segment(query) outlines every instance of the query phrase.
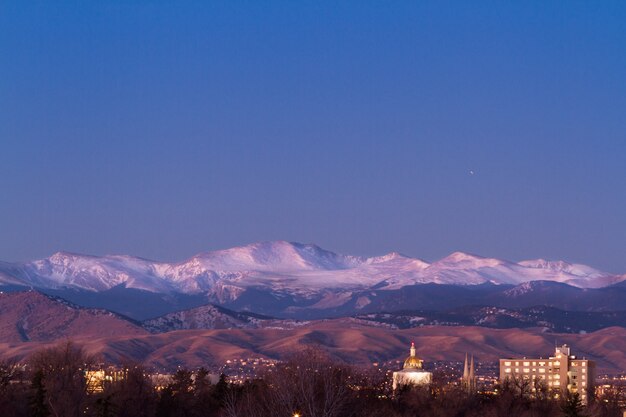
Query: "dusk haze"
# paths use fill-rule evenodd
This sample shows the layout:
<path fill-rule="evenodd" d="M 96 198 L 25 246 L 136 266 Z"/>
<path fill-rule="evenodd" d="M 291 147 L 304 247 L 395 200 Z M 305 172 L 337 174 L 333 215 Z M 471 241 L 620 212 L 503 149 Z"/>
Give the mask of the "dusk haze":
<path fill-rule="evenodd" d="M 626 52 L 625 5 L 621 2 L 341 2 L 70 2 L 9 2 L 0 5 L 0 46 L 7 58 L 0 68 L 1 185 L 6 197 L 0 207 L 1 259 L 12 261 L 36 259 L 61 250 L 93 254 L 130 254 L 157 260 L 181 260 L 200 252 L 268 240 L 284 240 L 314 243 L 340 252 L 371 256 L 395 251 L 432 261 L 458 250 L 517 261 L 537 257 L 581 262 L 616 273 L 626 271 L 626 192 Z"/>
<path fill-rule="evenodd" d="M 117 1 L 5 1 L 0 3 L 0 187 L 4 196 L 0 203 L 0 416 L 191 417 L 495 416 L 507 409 L 507 417 L 623 417 L 626 413 L 626 1 Z"/>

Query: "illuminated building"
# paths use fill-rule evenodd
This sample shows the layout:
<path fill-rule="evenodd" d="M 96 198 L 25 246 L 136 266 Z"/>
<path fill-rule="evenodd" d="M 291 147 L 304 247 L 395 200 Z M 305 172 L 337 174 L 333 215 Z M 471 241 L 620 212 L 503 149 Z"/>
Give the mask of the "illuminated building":
<path fill-rule="evenodd" d="M 393 388 L 395 391 L 398 387 L 407 385 L 420 386 L 429 385 L 432 381 L 432 373 L 423 370 L 423 361 L 416 356 L 416 351 L 414 342 L 411 342 L 410 355 L 404 362 L 403 370 L 393 372 Z"/>
<path fill-rule="evenodd" d="M 595 376 L 595 363 L 590 360 L 578 358 L 570 353 L 570 348 L 566 345 L 555 348 L 555 355 L 545 359 L 541 358 L 537 359 L 530 358 L 514 359 L 500 359 L 500 381 L 508 379 L 519 381 L 529 380 L 531 392 L 536 390 L 535 383 L 540 382 L 550 390 L 554 392 L 556 397 L 565 392 L 578 393 L 583 403 L 587 404 L 589 393 L 593 392 Z"/>
<path fill-rule="evenodd" d="M 106 385 L 115 382 L 125 379 L 126 375 L 126 370 L 117 370 L 113 368 L 107 368 L 109 369 L 88 370 L 84 371 L 86 386 L 86 390 L 88 394 L 100 393 L 104 391 Z"/>

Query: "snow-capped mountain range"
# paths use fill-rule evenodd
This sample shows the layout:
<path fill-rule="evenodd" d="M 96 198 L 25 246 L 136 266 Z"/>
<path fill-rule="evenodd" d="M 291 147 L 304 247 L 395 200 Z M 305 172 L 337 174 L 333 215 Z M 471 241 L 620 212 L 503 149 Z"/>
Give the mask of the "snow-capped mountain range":
<path fill-rule="evenodd" d="M 457 252 L 432 263 L 394 253 L 370 258 L 337 254 L 323 249 L 315 245 L 276 241 L 256 243 L 245 246 L 199 254 L 181 263 L 164 263 L 120 255 L 100 257 L 59 252 L 45 259 L 22 263 L 0 262 L 0 285 L 16 285 L 47 289 L 70 288 L 99 292 L 119 286 L 158 293 L 206 294 L 217 300 L 232 300 L 248 289 L 262 289 L 304 297 L 330 292 L 360 291 L 370 289 L 381 291 L 428 283 L 454 285 L 502 284 L 515 285 L 535 281 L 553 281 L 581 288 L 601 288 L 626 280 L 626 275 L 614 275 L 583 265 L 557 261 L 533 260 L 513 262 Z"/>

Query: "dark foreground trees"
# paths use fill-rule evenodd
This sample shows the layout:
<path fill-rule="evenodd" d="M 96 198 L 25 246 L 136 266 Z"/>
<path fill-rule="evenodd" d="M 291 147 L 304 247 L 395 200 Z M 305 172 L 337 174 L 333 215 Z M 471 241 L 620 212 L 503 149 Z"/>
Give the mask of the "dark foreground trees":
<path fill-rule="evenodd" d="M 510 383 L 498 387 L 498 395 L 469 394 L 459 386 L 439 384 L 421 388 L 404 388 L 392 396 L 382 373 L 368 374 L 332 360 L 321 352 L 313 350 L 301 353 L 263 373 L 258 379 L 241 384 L 230 384 L 224 376 L 215 384 L 210 383 L 208 372 L 203 369 L 193 372 L 181 369 L 160 390 L 156 390 L 152 380 L 142 366 L 128 365 L 123 378 L 104 385 L 102 392 L 90 393 L 83 373 L 93 360 L 78 347 L 68 342 L 54 348 L 42 351 L 34 356 L 26 369 L 14 363 L 0 363 L 0 416 L 23 417 L 205 417 L 288 417 L 298 414 L 303 417 L 549 417 L 579 416 L 598 417 L 621 417 L 619 393 L 614 392 L 588 406 L 583 406 L 575 396 L 567 396 L 560 401 L 551 399 L 544 387 Z"/>

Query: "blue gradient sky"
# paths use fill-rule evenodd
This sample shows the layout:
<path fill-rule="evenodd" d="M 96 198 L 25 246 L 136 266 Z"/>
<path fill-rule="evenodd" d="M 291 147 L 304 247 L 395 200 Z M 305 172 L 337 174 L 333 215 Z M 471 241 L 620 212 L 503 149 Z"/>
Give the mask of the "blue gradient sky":
<path fill-rule="evenodd" d="M 179 260 L 198 252 L 265 240 L 282 239 L 314 243 L 343 253 L 371 255 L 395 250 L 430 261 L 456 250 L 515 260 L 538 257 L 582 262 L 613 272 L 626 272 L 626 2 L 520 1 L 453 2 L 439 1 L 132 2 L 28 2 L 20 0 L 0 2 L 0 226 L 0 260 L 22 260 L 46 256 L 58 250 L 98 254 L 125 253 L 164 260 Z"/>

